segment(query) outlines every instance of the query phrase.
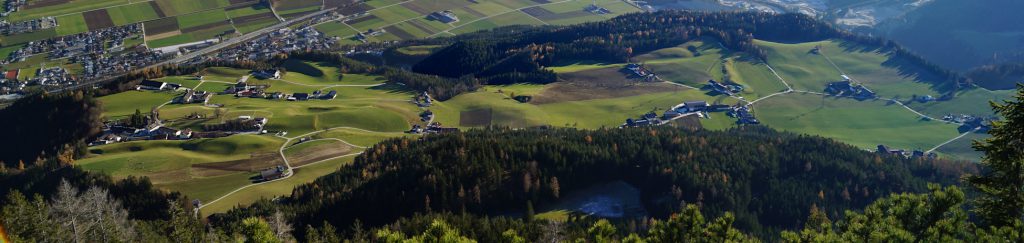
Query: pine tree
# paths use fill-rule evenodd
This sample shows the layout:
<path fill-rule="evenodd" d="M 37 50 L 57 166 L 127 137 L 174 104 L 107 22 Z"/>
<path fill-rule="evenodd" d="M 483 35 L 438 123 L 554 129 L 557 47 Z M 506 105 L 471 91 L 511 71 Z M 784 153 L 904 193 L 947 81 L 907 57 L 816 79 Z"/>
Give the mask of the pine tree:
<path fill-rule="evenodd" d="M 1015 99 L 1007 101 L 1003 104 L 991 102 L 992 109 L 1005 120 L 992 122 L 992 128 L 987 132 L 993 136 L 985 140 L 975 142 L 974 148 L 985 153 L 982 163 L 985 169 L 981 175 L 970 176 L 967 181 L 982 194 L 975 202 L 976 207 L 975 211 L 989 224 L 997 226 L 1006 226 L 1024 217 L 1024 84 L 1018 84 Z"/>

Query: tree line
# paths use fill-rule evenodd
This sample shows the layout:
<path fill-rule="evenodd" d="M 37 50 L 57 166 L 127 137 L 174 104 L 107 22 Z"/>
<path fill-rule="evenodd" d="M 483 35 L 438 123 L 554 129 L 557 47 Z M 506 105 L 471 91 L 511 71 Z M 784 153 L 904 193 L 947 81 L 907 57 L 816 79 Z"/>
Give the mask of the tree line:
<path fill-rule="evenodd" d="M 280 205 L 269 203 L 236 210 L 210 218 L 216 224 L 229 225 L 242 219 L 279 209 L 294 214 L 299 224 L 319 224 L 325 220 L 334 225 L 349 225 L 357 221 L 376 226 L 418 213 L 439 212 L 460 212 L 483 215 L 526 210 L 531 204 L 542 205 L 556 201 L 566 192 L 609 181 L 623 180 L 640 190 L 645 208 L 654 217 L 663 218 L 687 203 L 698 204 L 705 213 L 718 217 L 725 211 L 733 212 L 738 227 L 756 235 L 776 235 L 779 230 L 797 227 L 812 205 L 827 206 L 835 216 L 843 210 L 863 207 L 881 196 L 899 192 L 922 192 L 929 181 L 955 184 L 962 172 L 975 170 L 970 164 L 918 158 L 907 159 L 874 154 L 824 138 L 777 132 L 763 127 L 744 127 L 722 132 L 664 128 L 608 129 L 592 131 L 553 128 L 514 130 L 496 128 L 456 134 L 428 136 L 421 141 L 409 138 L 388 140 L 371 147 L 352 164 L 308 184 L 297 187 Z M 937 170 L 938 166 L 954 170 Z"/>

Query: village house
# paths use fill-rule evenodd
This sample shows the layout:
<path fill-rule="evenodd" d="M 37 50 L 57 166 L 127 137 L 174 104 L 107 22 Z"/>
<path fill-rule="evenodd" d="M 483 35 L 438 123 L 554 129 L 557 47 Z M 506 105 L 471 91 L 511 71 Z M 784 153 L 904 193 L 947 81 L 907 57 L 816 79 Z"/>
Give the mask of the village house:
<path fill-rule="evenodd" d="M 584 10 L 591 13 L 600 15 L 613 13 L 609 9 L 602 7 L 598 5 L 597 4 L 596 0 L 594 0 L 593 3 L 585 7 Z"/>
<path fill-rule="evenodd" d="M 708 103 L 705 101 L 688 101 L 683 103 L 683 107 L 680 107 L 686 112 L 692 112 L 705 111 L 708 107 Z"/>
<path fill-rule="evenodd" d="M 184 104 L 188 104 L 197 103 L 206 104 L 212 96 L 213 94 L 209 92 L 205 91 L 199 91 L 190 89 L 177 99 L 178 103 Z"/>
<path fill-rule="evenodd" d="M 843 74 L 844 81 L 836 82 L 832 82 L 828 83 L 825 89 L 825 92 L 832 95 L 841 96 L 847 96 L 854 97 L 860 99 L 868 99 L 877 97 L 874 92 L 860 84 L 856 84 Z"/>
<path fill-rule="evenodd" d="M 294 93 L 289 99 L 289 100 L 293 100 L 304 101 L 309 100 L 310 95 L 307 93 Z"/>
<path fill-rule="evenodd" d="M 890 155 L 906 157 L 907 155 L 906 151 L 902 149 L 897 149 L 891 148 L 885 145 L 881 144 L 877 146 L 877 153 L 885 155 Z"/>
<path fill-rule="evenodd" d="M 284 166 L 279 165 L 260 172 L 260 178 L 264 181 L 268 181 L 283 178 L 289 176 L 291 172 Z"/>
<path fill-rule="evenodd" d="M 325 100 L 332 100 L 336 98 L 337 96 L 337 91 L 332 90 L 328 92 L 328 93 L 320 95 L 320 97 L 318 98 Z"/>

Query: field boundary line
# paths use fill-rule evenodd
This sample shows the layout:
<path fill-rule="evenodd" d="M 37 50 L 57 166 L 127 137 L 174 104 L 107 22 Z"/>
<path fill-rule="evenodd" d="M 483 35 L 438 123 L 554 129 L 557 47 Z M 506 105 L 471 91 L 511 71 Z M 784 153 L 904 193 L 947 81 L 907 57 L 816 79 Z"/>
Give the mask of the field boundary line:
<path fill-rule="evenodd" d="M 925 153 L 931 153 L 945 145 L 946 145 L 954 141 L 962 138 L 969 134 L 973 133 L 981 129 L 978 127 L 971 130 L 967 131 L 963 133 L 958 136 L 944 142 L 926 151 Z"/>
<path fill-rule="evenodd" d="M 574 1 L 572 0 L 564 0 L 562 1 L 545 3 L 541 4 L 531 5 L 523 7 L 516 9 L 511 9 L 511 10 L 488 16 L 473 20 L 445 30 L 431 35 L 426 38 L 434 37 L 439 34 L 445 32 L 450 33 L 449 31 L 483 20 L 510 13 L 519 11 L 520 13 L 524 9 L 535 7 L 545 6 L 547 5 L 564 3 Z"/>

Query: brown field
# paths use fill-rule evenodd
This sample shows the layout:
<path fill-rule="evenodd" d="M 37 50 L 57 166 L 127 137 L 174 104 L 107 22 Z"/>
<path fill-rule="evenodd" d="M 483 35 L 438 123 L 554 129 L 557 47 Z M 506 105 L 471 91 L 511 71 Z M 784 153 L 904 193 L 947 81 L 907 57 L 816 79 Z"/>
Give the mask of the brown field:
<path fill-rule="evenodd" d="M 171 17 L 169 18 L 163 18 L 146 22 L 144 22 L 145 30 L 147 36 L 154 36 L 159 35 L 165 33 L 176 32 L 177 30 L 180 35 L 178 20 L 177 22 L 177 17 Z"/>
<path fill-rule="evenodd" d="M 152 8 L 155 11 L 159 18 L 163 18 L 167 17 L 165 12 L 162 9 L 157 3 L 156 1 L 152 1 L 150 2 L 149 2 Z"/>
<path fill-rule="evenodd" d="M 286 19 L 290 19 L 294 17 L 299 17 L 316 11 L 307 11 L 305 12 L 301 12 L 288 14 L 280 15 L 281 17 Z"/>
<path fill-rule="evenodd" d="M 694 130 L 699 130 L 703 128 L 700 122 L 700 118 L 696 116 L 688 116 L 686 117 L 680 118 L 675 120 L 671 123 L 670 124 L 675 127 L 686 128 Z"/>
<path fill-rule="evenodd" d="M 426 1 L 414 1 L 401 4 L 402 6 L 407 8 L 415 12 L 425 15 L 429 14 L 433 12 L 447 10 L 451 9 L 458 8 L 469 5 L 471 3 L 468 1 L 447 1 L 430 0 Z"/>
<path fill-rule="evenodd" d="M 230 22 L 226 21 L 218 22 L 216 22 L 202 25 L 190 27 L 190 28 L 181 29 L 181 32 L 186 33 L 200 31 L 208 29 L 217 28 L 226 25 L 230 25 Z"/>
<path fill-rule="evenodd" d="M 115 26 L 106 9 L 100 9 L 98 10 L 94 10 L 82 13 L 84 17 L 88 28 L 91 31 Z"/>
<path fill-rule="evenodd" d="M 530 103 L 541 104 L 596 99 L 626 97 L 652 93 L 684 90 L 681 87 L 662 82 L 642 82 L 638 80 L 629 78 L 618 68 L 612 67 L 571 73 L 559 74 L 559 82 L 551 84 L 539 94 L 534 96 Z"/>
<path fill-rule="evenodd" d="M 325 4 L 324 8 L 340 7 L 339 8 L 343 15 L 348 15 L 351 13 L 345 13 L 349 7 L 344 7 L 357 3 L 357 1 L 355 0 L 325 0 Z M 365 6 L 363 7 L 367 6 L 363 4 L 359 4 L 351 7 L 353 7 L 360 6 Z M 370 9 L 365 9 L 367 10 L 362 10 L 365 11 Z"/>
<path fill-rule="evenodd" d="M 177 182 L 186 181 L 192 179 L 189 175 L 189 168 L 184 168 L 180 169 L 160 172 L 146 175 L 154 184 L 161 184 Z"/>
<path fill-rule="evenodd" d="M 460 114 L 460 126 L 466 127 L 470 127 L 487 126 L 491 124 L 492 120 L 492 108 L 484 108 L 482 109 L 477 109 L 466 111 L 462 111 Z"/>
<path fill-rule="evenodd" d="M 389 26 L 384 28 L 384 30 L 402 39 L 403 40 L 407 40 L 416 39 L 416 36 L 409 33 L 404 30 L 401 29 L 394 26 Z"/>
<path fill-rule="evenodd" d="M 366 21 L 372 20 L 378 17 L 371 15 L 367 15 L 365 16 L 354 19 L 349 20 L 346 22 L 345 23 L 350 25 L 360 23 Z"/>
<path fill-rule="evenodd" d="M 23 7 L 26 9 L 30 9 L 44 7 L 57 5 L 67 3 L 71 1 L 69 0 L 38 0 L 36 1 L 32 1 L 28 3 Z"/>
<path fill-rule="evenodd" d="M 561 19 L 565 19 L 585 16 L 592 15 L 591 13 L 581 10 L 571 12 L 563 13 L 555 13 L 541 7 L 530 7 L 532 8 L 523 9 L 522 12 L 526 13 L 536 18 L 540 19 L 544 21 Z"/>
<path fill-rule="evenodd" d="M 293 166 L 300 166 L 317 162 L 332 158 L 349 154 L 353 151 L 353 147 L 344 144 L 340 142 L 336 142 L 334 143 L 329 143 L 310 147 L 303 150 L 296 156 L 292 157 L 289 157 L 289 163 Z"/>
<path fill-rule="evenodd" d="M 207 177 L 223 175 L 241 172 L 255 172 L 269 168 L 278 165 L 283 165 L 283 161 L 278 153 L 272 152 L 254 154 L 248 159 L 213 163 L 195 164 L 191 166 L 193 176 Z"/>
<path fill-rule="evenodd" d="M 236 25 L 243 25 L 247 23 L 253 22 L 257 22 L 264 19 L 275 19 L 276 21 L 276 15 L 275 17 L 273 13 L 270 12 L 259 14 L 258 14 L 239 17 L 233 19 Z"/>

